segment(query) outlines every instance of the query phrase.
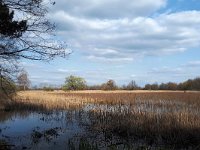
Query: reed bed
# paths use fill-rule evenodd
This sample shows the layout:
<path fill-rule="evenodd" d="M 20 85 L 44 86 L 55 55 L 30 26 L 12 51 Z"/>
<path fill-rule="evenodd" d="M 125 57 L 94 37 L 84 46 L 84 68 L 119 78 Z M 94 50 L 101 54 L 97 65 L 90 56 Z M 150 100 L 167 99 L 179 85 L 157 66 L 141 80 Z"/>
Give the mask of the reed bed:
<path fill-rule="evenodd" d="M 188 148 L 191 146 L 198 147 L 200 142 L 200 122 L 199 115 L 185 112 L 178 113 L 172 112 L 163 113 L 135 111 L 129 111 L 131 110 L 123 111 L 116 113 L 111 112 L 113 111 L 104 111 L 98 110 L 90 112 L 90 119 L 92 123 L 90 126 L 93 130 L 104 133 L 105 134 L 105 138 L 113 136 L 110 135 L 117 135 L 127 140 L 128 141 L 132 141 L 129 139 L 133 139 L 135 141 L 142 141 L 151 145 L 166 145 L 178 148 Z"/>
<path fill-rule="evenodd" d="M 135 92 L 127 91 L 116 91 L 112 92 L 98 91 L 64 92 L 58 91 L 54 92 L 34 91 L 27 91 L 25 92 L 19 92 L 13 100 L 13 107 L 41 108 L 49 110 L 60 109 L 64 110 L 75 109 L 86 112 L 89 120 L 88 126 L 93 132 L 97 132 L 103 134 L 105 138 L 110 138 L 116 135 L 130 142 L 130 138 L 135 141 L 145 142 L 149 145 L 166 145 L 171 147 L 169 148 L 189 148 L 196 149 L 200 148 L 200 92 L 175 92 L 167 91 L 163 92 L 159 91 L 154 92 L 134 91 Z"/>
<path fill-rule="evenodd" d="M 193 105 L 200 106 L 200 92 L 194 92 L 170 91 L 164 91 L 166 92 L 160 91 L 153 92 L 147 91 L 132 91 L 134 92 L 126 91 L 101 91 L 96 91 L 98 92 L 90 91 L 82 91 L 80 92 L 53 92 L 49 94 L 54 95 L 58 95 L 66 97 L 75 97 L 82 100 L 86 100 L 88 102 L 92 101 L 90 102 L 97 104 L 108 104 L 106 105 L 113 104 L 135 104 L 136 101 L 147 103 L 148 102 L 155 103 L 153 104 L 160 103 L 171 103 L 175 104 L 179 103 L 183 103 L 189 106 L 189 105 Z"/>
<path fill-rule="evenodd" d="M 152 107 L 152 109 L 160 107 L 162 109 L 163 106 L 166 109 L 172 109 L 173 107 L 178 108 L 178 107 L 183 108 L 183 104 L 185 107 L 185 109 L 193 109 L 193 107 L 197 107 L 194 109 L 199 109 L 200 103 L 200 92 L 186 92 L 188 93 L 180 92 L 150 92 L 138 91 L 134 92 L 126 91 L 114 91 L 108 92 L 102 91 L 93 92 L 95 91 L 64 92 L 56 91 L 57 92 L 34 91 L 26 91 L 24 92 L 18 92 L 16 96 L 15 95 L 11 103 L 9 100 L 7 104 L 4 103 L 6 106 L 6 108 L 13 109 L 13 108 L 18 109 L 28 108 L 29 109 L 33 108 L 34 109 L 38 108 L 39 109 L 49 109 L 47 110 L 58 109 L 81 108 L 88 104 L 115 105 L 129 105 L 138 106 L 136 105 L 142 106 L 142 104 L 146 106 Z M 5 106 L 0 106 L 4 108 Z"/>
<path fill-rule="evenodd" d="M 26 108 L 31 110 L 36 109 L 56 110 L 63 110 L 79 108 L 85 105 L 87 101 L 85 100 L 87 99 L 81 99 L 78 97 L 72 95 L 66 96 L 65 96 L 58 94 L 52 94 L 52 92 L 36 91 L 27 91 L 23 92 L 18 92 L 16 96 L 13 97 L 12 102 L 7 105 L 7 108 L 14 109 L 26 109 Z"/>

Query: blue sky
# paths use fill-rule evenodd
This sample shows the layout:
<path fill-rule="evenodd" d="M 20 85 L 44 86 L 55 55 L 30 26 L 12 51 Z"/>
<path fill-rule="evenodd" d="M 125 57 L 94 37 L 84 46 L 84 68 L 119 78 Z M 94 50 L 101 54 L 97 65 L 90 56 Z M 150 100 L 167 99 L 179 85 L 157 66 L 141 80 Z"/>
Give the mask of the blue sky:
<path fill-rule="evenodd" d="M 135 80 L 138 84 L 142 86 L 147 83 L 158 83 L 171 81 L 176 82 L 181 82 L 190 78 L 200 77 L 200 0 L 139 0 L 109 0 L 64 0 L 62 1 L 56 1 L 56 5 L 50 7 L 48 18 L 57 24 L 57 39 L 60 39 L 68 43 L 68 48 L 74 52 L 66 58 L 57 58 L 49 63 L 45 62 L 30 61 L 24 60 L 21 63 L 26 70 L 33 85 L 49 84 L 50 85 L 59 85 L 64 83 L 66 77 L 70 75 L 77 75 L 85 78 L 89 85 L 104 83 L 109 79 L 114 79 L 118 85 L 127 84 L 130 80 Z"/>

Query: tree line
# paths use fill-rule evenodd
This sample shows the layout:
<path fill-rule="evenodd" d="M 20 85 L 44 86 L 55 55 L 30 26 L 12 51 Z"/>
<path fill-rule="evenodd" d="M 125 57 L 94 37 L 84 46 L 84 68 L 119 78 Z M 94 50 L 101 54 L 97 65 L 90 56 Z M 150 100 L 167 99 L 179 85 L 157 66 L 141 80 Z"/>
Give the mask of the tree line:
<path fill-rule="evenodd" d="M 59 89 L 59 87 L 55 87 L 49 86 L 48 85 L 38 88 L 34 88 L 34 90 L 54 91 L 55 90 L 73 91 L 80 90 L 106 90 L 104 91 L 113 90 L 171 90 L 173 91 L 178 90 L 185 91 L 187 90 L 200 91 L 200 77 L 194 79 L 190 79 L 186 81 L 179 83 L 172 82 L 157 84 L 159 83 L 147 84 L 143 87 L 139 86 L 134 80 L 130 81 L 127 85 L 123 85 L 121 86 L 117 85 L 115 81 L 111 79 L 104 83 L 95 85 L 88 85 L 85 79 L 81 77 L 77 76 L 69 75 L 71 76 L 66 77 L 65 82 Z M 28 77 L 28 73 L 27 72 L 23 70 L 18 76 L 16 82 L 12 82 L 4 81 L 5 79 L 0 81 L 1 86 L 0 87 L 4 88 L 0 88 L 0 94 L 4 89 L 9 95 L 9 93 L 13 93 L 19 90 L 31 90 L 30 85 L 30 81 Z"/>
<path fill-rule="evenodd" d="M 72 76 L 67 77 L 65 82 L 64 85 L 63 87 L 62 85 L 62 89 L 66 91 L 67 90 L 181 90 L 185 91 L 186 90 L 190 90 L 199 91 L 200 89 L 200 77 L 194 79 L 190 79 L 186 81 L 179 83 L 171 82 L 158 84 L 158 83 L 151 84 L 147 84 L 143 87 L 139 86 L 134 80 L 131 81 L 126 85 L 121 86 L 117 85 L 115 81 L 111 79 L 106 82 L 102 84 L 96 85 L 87 85 L 85 79 L 80 77 L 74 76 L 70 75 Z"/>

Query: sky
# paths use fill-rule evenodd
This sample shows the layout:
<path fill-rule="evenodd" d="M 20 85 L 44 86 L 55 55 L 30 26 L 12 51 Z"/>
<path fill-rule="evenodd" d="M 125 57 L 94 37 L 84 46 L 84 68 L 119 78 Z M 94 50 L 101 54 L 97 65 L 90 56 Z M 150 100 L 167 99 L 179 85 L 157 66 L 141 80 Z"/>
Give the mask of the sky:
<path fill-rule="evenodd" d="M 57 25 L 56 34 L 56 39 L 60 39 L 68 43 L 68 49 L 74 52 L 66 58 L 56 58 L 50 62 L 42 62 L 22 60 L 21 64 L 29 74 L 32 85 L 59 85 L 64 84 L 65 78 L 70 75 L 83 76 L 89 85 L 101 84 L 110 79 L 115 80 L 118 85 L 126 84 L 134 79 L 138 85 L 142 86 L 148 83 L 159 83 L 171 81 L 179 83 L 188 79 L 200 76 L 200 0 L 108 0 L 63 0 L 57 1 L 55 5 L 49 7 L 49 19 Z"/>

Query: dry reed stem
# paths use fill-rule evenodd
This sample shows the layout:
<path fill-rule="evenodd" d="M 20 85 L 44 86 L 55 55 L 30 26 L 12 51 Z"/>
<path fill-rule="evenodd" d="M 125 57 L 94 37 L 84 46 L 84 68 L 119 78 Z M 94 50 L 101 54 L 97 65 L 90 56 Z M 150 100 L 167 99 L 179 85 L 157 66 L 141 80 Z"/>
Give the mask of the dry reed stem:
<path fill-rule="evenodd" d="M 27 91 L 23 92 L 19 92 L 13 101 L 22 104 L 31 104 L 44 107 L 44 108 L 52 110 L 57 109 L 64 109 L 79 108 L 90 105 L 88 111 L 92 123 L 91 127 L 96 130 L 101 130 L 105 132 L 110 132 L 115 133 L 129 137 L 131 135 L 138 137 L 148 138 L 155 141 L 160 137 L 167 142 L 171 142 L 171 144 L 182 144 L 183 140 L 188 145 L 197 145 L 200 141 L 197 139 L 200 139 L 200 92 L 196 92 L 166 91 L 155 91 L 151 92 L 141 91 L 83 91 L 69 92 L 57 91 L 53 92 L 35 91 Z"/>

